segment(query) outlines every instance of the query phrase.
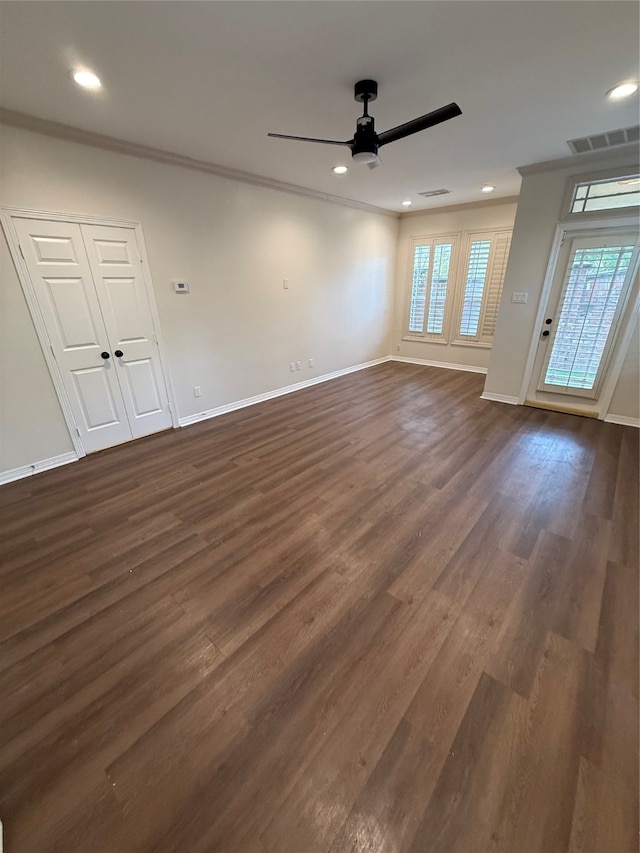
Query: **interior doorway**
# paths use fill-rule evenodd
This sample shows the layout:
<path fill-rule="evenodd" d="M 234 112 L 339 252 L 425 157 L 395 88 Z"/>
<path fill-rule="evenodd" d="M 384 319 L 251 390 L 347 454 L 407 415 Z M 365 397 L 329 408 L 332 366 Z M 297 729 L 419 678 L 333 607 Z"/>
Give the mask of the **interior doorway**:
<path fill-rule="evenodd" d="M 172 427 L 173 422 L 166 369 L 162 358 L 158 319 L 152 287 L 144 268 L 144 250 L 138 225 L 62 219 L 5 210 L 3 221 L 38 334 L 78 456 Z"/>

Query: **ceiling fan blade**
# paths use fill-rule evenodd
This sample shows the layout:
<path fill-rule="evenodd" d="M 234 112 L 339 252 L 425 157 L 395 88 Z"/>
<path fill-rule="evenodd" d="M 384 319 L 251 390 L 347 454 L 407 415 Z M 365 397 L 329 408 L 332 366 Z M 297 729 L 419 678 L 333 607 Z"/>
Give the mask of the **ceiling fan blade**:
<path fill-rule="evenodd" d="M 321 139 L 296 136 L 273 133 L 267 133 L 269 137 L 311 142 L 323 144 L 328 144 L 344 146 L 349 146 L 352 144 L 352 140 L 348 141 L 341 141 Z"/>
<path fill-rule="evenodd" d="M 453 118 L 462 114 L 460 107 L 454 102 L 382 133 L 378 135 L 378 144 L 381 146 L 398 140 Z"/>

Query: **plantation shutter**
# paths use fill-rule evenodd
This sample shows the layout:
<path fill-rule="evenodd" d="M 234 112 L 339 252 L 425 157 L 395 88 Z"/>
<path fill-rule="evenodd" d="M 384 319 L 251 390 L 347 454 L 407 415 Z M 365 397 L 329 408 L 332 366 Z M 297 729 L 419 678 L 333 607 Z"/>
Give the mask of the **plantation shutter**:
<path fill-rule="evenodd" d="M 426 302 L 426 293 L 431 245 L 417 245 L 414 250 L 412 284 L 409 317 L 409 333 L 423 333 Z"/>
<path fill-rule="evenodd" d="M 448 289 L 454 243 L 452 239 L 436 238 L 416 241 L 413 248 L 412 259 L 412 272 L 407 331 L 409 335 L 415 335 L 432 340 L 443 340 L 447 321 L 446 313 Z"/>
<path fill-rule="evenodd" d="M 467 271 L 467 276 L 462 308 L 459 331 L 461 336 L 475 337 L 477 334 L 488 267 L 491 244 L 491 240 L 476 240 L 471 242 Z"/>
<path fill-rule="evenodd" d="M 457 330 L 457 342 L 481 345 L 491 345 L 494 335 L 511 242 L 511 231 L 498 231 L 494 232 L 478 232 L 469 235 L 468 252 L 466 262 L 466 271 L 460 303 Z"/>
<path fill-rule="evenodd" d="M 492 338 L 495 332 L 497 318 L 511 242 L 511 233 L 497 234 L 494 243 L 494 252 L 491 267 L 487 277 L 485 305 L 481 334 L 483 338 Z"/>

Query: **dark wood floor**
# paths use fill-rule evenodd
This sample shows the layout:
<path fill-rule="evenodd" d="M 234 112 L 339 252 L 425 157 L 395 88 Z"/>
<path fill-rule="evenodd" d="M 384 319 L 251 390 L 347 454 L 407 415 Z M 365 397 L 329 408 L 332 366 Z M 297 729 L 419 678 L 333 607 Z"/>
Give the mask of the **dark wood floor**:
<path fill-rule="evenodd" d="M 638 850 L 638 431 L 562 414 L 481 401 L 483 376 L 389 363 L 179 431 L 163 433 L 2 488 L 2 567 L 0 799 L 7 853 L 175 851 L 182 853 L 453 853 L 556 853 L 625 853 Z"/>

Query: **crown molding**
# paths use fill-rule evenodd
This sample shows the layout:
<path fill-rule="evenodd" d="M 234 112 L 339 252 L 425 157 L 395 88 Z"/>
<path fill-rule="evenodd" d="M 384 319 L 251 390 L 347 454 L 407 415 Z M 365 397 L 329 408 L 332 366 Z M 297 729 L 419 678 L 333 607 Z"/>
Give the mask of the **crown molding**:
<path fill-rule="evenodd" d="M 640 150 L 637 143 L 633 142 L 627 144 L 561 158 L 518 167 L 517 170 L 522 177 L 543 172 L 558 170 L 583 165 L 589 167 L 600 162 L 610 160 L 618 155 L 623 160 L 630 165 L 638 164 Z"/>
<path fill-rule="evenodd" d="M 400 213 L 373 205 L 307 188 L 200 160 L 195 159 L 176 153 L 84 130 L 5 108 L 0 107 L 0 124 L 25 130 L 113 152 L 141 158 L 168 165 L 176 166 L 235 181 L 291 194 L 303 196 L 367 212 L 398 219 Z"/>
<path fill-rule="evenodd" d="M 518 202 L 520 196 L 505 196 L 507 197 L 494 198 L 450 205 L 447 205 L 400 213 L 400 219 L 411 218 L 428 215 L 443 213 L 447 213 L 510 204 L 514 204 Z"/>

